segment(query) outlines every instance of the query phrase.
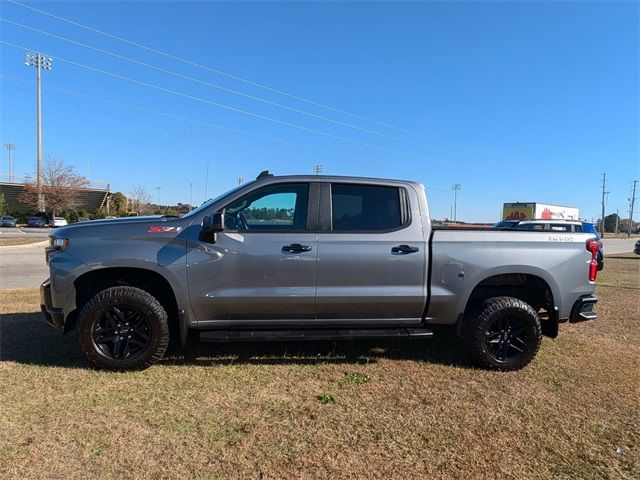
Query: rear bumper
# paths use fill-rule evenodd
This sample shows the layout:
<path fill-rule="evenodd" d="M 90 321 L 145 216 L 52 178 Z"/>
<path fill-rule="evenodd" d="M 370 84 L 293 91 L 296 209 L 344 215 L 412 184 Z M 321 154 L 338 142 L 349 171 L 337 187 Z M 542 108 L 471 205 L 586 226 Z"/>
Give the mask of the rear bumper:
<path fill-rule="evenodd" d="M 593 306 L 598 302 L 598 297 L 594 295 L 585 295 L 576 301 L 573 306 L 571 313 L 570 320 L 571 323 L 576 323 L 591 320 L 595 320 L 597 317 L 597 313 L 593 311 Z"/>
<path fill-rule="evenodd" d="M 50 280 L 48 279 L 40 285 L 41 312 L 42 310 L 46 322 L 60 332 L 64 334 L 65 328 L 64 330 L 65 323 L 63 311 L 62 309 L 53 308 L 51 293 L 51 287 Z"/>

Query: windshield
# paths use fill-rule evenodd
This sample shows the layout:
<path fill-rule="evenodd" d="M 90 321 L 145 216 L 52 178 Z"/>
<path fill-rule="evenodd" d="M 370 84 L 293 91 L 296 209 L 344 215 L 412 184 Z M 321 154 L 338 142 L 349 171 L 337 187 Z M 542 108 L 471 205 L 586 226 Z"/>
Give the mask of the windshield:
<path fill-rule="evenodd" d="M 240 189 L 245 187 L 250 184 L 255 182 L 248 182 L 250 183 L 240 185 L 214 198 L 212 198 L 206 201 L 201 205 L 195 209 L 188 213 L 183 215 L 181 218 L 186 218 L 194 216 L 207 209 L 210 205 L 231 194 Z"/>

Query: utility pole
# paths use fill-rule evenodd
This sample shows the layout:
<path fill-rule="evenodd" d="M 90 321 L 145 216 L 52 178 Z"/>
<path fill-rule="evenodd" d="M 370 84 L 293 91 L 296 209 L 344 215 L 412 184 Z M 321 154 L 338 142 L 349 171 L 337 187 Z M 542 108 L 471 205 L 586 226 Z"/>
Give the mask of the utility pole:
<path fill-rule="evenodd" d="M 155 187 L 157 191 L 157 200 L 158 208 L 160 205 L 160 192 L 161 188 L 162 187 L 158 186 L 156 187 Z"/>
<path fill-rule="evenodd" d="M 615 231 L 614 229 L 615 235 L 618 235 L 619 231 L 619 209 L 617 209 L 616 212 L 616 216 Z"/>
<path fill-rule="evenodd" d="M 190 191 L 190 197 L 189 210 L 190 212 L 193 208 L 193 183 L 191 182 L 189 183 Z"/>
<path fill-rule="evenodd" d="M 12 143 L 5 143 L 4 146 L 8 151 L 8 178 L 10 183 L 13 183 L 14 180 L 13 169 L 12 152 L 15 151 L 16 145 Z"/>
<path fill-rule="evenodd" d="M 323 165 L 321 164 L 317 164 L 315 165 L 314 166 L 314 173 L 315 175 L 319 175 L 322 173 L 323 169 Z"/>
<path fill-rule="evenodd" d="M 42 186 L 42 133 L 41 110 L 41 69 L 52 70 L 52 58 L 43 55 L 39 53 L 33 53 L 29 52 L 25 54 L 25 65 L 36 68 L 37 72 L 37 185 L 38 211 L 45 212 L 45 201 Z"/>
<path fill-rule="evenodd" d="M 634 180 L 633 182 L 633 186 L 632 195 L 630 199 L 629 221 L 629 225 L 627 235 L 628 233 L 628 238 L 630 237 L 632 228 L 633 228 L 633 216 L 635 199 L 636 187 L 638 180 Z"/>
<path fill-rule="evenodd" d="M 605 234 L 605 195 L 611 192 L 606 192 L 606 173 L 602 172 L 602 186 L 601 184 L 602 189 L 601 210 L 601 237 L 604 238 Z"/>
<path fill-rule="evenodd" d="M 457 219 L 457 192 L 461 190 L 461 184 L 453 184 L 451 187 L 454 193 L 454 197 L 453 218 L 453 222 L 456 223 Z"/>

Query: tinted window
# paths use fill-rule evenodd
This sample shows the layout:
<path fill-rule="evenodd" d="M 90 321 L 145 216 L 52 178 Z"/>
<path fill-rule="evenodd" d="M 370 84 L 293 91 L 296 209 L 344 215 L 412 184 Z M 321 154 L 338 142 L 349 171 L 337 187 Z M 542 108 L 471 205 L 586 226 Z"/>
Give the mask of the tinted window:
<path fill-rule="evenodd" d="M 280 230 L 306 230 L 308 198 L 308 184 L 280 184 L 265 187 L 252 192 L 231 203 L 225 207 L 225 228 L 232 230 L 249 231 Z"/>
<path fill-rule="evenodd" d="M 350 184 L 332 184 L 332 231 L 365 231 L 388 230 L 398 228 L 403 224 L 401 216 L 400 199 L 400 192 L 398 188 L 394 187 Z"/>
<path fill-rule="evenodd" d="M 492 228 L 517 228 L 518 225 L 518 221 L 502 221 L 492 225 Z"/>
<path fill-rule="evenodd" d="M 519 224 L 516 228 L 520 230 L 542 230 L 546 229 L 544 224 L 526 223 L 524 224 Z"/>

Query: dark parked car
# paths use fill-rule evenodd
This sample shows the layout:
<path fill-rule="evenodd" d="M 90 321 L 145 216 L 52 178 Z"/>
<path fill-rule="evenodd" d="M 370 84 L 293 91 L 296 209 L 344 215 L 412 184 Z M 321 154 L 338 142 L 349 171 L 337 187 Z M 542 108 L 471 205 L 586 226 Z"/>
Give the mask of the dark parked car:
<path fill-rule="evenodd" d="M 44 218 L 35 216 L 31 217 L 29 217 L 27 223 L 27 227 L 38 228 L 42 228 L 46 226 L 46 222 Z"/>
<path fill-rule="evenodd" d="M 2 216 L 0 219 L 0 227 L 16 227 L 16 220 L 14 217 L 10 216 Z"/>
<path fill-rule="evenodd" d="M 637 240 L 635 244 L 634 251 L 634 253 L 640 255 L 640 240 Z"/>

